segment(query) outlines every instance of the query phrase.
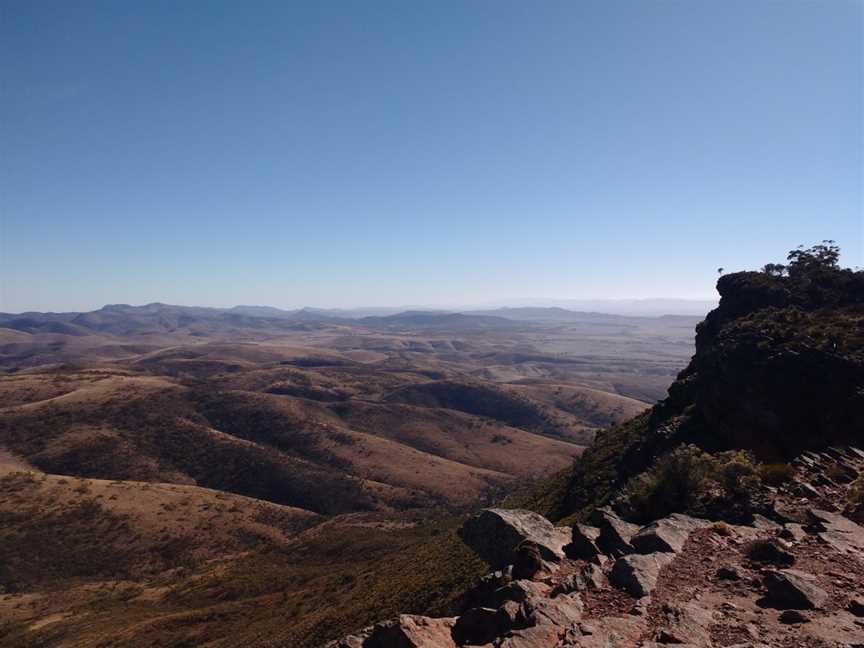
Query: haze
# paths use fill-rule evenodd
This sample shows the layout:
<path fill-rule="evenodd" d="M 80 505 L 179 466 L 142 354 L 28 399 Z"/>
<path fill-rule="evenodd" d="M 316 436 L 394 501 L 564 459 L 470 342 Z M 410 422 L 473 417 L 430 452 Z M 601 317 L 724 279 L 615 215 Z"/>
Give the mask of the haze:
<path fill-rule="evenodd" d="M 828 3 L 792 2 L 618 2 L 258 3 L 42 3 L 2 2 L 0 134 L 0 311 L 89 310 L 110 302 L 338 307 L 415 304 L 444 306 L 552 299 L 675 297 L 711 300 L 717 271 L 755 267 L 795 246 L 833 237 L 843 248 L 845 265 L 862 265 L 862 4 L 838 0 Z"/>

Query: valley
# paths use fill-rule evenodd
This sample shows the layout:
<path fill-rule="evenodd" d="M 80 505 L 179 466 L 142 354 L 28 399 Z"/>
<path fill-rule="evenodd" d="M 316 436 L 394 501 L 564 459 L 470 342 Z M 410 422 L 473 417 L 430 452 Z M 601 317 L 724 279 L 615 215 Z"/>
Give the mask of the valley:
<path fill-rule="evenodd" d="M 454 535 L 460 515 L 570 466 L 600 429 L 629 420 L 659 399 L 692 353 L 695 316 L 635 317 L 545 309 L 507 309 L 501 314 L 411 312 L 351 318 L 271 309 L 201 309 L 154 304 L 142 307 L 110 306 L 91 313 L 0 315 L 0 565 L 0 639 L 18 646 L 235 645 L 238 637 L 257 645 L 312 646 L 400 609 L 444 609 L 453 594 L 478 574 L 481 567 Z"/>

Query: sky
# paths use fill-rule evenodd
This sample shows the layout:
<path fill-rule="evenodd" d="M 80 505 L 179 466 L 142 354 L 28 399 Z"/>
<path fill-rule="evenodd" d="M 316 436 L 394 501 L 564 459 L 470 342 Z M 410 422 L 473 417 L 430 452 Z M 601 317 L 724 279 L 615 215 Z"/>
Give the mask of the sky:
<path fill-rule="evenodd" d="M 848 266 L 864 266 L 862 127 L 864 2 L 842 0 L 558 1 L 403 0 L 63 2 L 0 0 L 0 312 L 89 310 L 107 303 L 348 307 L 407 304 L 440 306 L 537 298 L 713 298 L 717 271 L 757 268 L 799 245 L 835 239 Z"/>

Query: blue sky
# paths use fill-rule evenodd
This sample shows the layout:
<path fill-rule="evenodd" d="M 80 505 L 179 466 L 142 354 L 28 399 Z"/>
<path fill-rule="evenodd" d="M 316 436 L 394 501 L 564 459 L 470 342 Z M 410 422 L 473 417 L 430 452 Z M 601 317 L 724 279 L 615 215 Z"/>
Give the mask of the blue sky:
<path fill-rule="evenodd" d="M 836 238 L 848 265 L 862 265 L 862 3 L 855 1 L 525 1 L 125 2 L 1 1 L 0 22 L 0 310 L 79 310 L 114 303 L 249 304 L 334 306 L 473 303 L 521 298 L 712 297 L 717 266 L 741 270 L 779 259 L 796 244 Z"/>

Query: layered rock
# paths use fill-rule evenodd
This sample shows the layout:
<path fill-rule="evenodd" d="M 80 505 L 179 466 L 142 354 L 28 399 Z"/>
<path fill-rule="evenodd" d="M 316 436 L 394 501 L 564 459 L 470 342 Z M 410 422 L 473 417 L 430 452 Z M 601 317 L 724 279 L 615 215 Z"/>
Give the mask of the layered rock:
<path fill-rule="evenodd" d="M 558 528 L 542 516 L 530 511 L 523 510 L 493 509 L 484 510 L 470 518 L 460 530 L 460 537 L 482 558 L 492 566 L 501 567 L 513 563 L 519 546 L 529 542 L 536 548 L 543 560 L 557 561 L 564 557 L 564 546 L 571 541 L 571 532 L 569 528 Z"/>

